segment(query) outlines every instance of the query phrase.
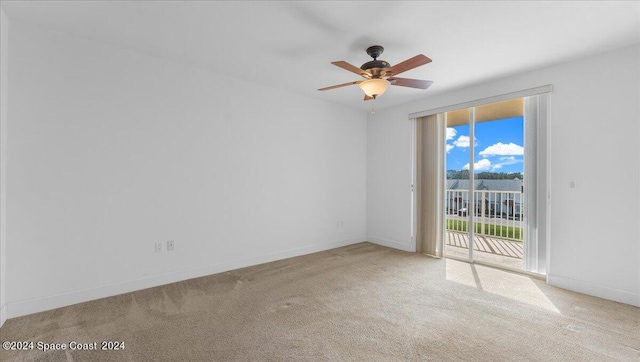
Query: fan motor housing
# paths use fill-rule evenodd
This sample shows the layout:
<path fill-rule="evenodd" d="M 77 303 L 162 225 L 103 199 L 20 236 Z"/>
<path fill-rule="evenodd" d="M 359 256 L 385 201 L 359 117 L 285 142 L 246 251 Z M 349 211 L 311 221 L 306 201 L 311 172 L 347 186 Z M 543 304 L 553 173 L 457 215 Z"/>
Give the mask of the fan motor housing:
<path fill-rule="evenodd" d="M 374 60 L 366 63 L 361 66 L 361 69 L 367 71 L 372 75 L 375 77 L 376 76 L 380 75 L 382 71 L 390 67 L 390 65 L 388 62 L 380 60 Z"/>
<path fill-rule="evenodd" d="M 367 54 L 371 56 L 374 60 L 364 63 L 361 67 L 362 70 L 368 71 L 374 78 L 378 77 L 382 75 L 382 71 L 390 67 L 390 65 L 388 62 L 381 60 L 376 59 L 383 53 L 384 49 L 381 45 L 375 45 L 370 47 L 366 49 Z"/>
<path fill-rule="evenodd" d="M 361 67 L 362 70 L 368 70 L 375 69 L 377 68 L 382 70 L 390 67 L 390 65 L 388 62 L 381 60 L 373 60 L 363 64 Z"/>

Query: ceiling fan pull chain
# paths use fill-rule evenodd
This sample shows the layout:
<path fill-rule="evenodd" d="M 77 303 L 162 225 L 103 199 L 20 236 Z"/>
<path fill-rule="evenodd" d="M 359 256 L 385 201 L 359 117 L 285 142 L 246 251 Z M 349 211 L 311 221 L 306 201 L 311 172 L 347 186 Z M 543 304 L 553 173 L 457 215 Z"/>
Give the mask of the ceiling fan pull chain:
<path fill-rule="evenodd" d="M 375 114 L 375 101 L 377 97 L 375 96 L 374 95 L 372 102 L 372 108 L 370 113 L 373 114 Z"/>

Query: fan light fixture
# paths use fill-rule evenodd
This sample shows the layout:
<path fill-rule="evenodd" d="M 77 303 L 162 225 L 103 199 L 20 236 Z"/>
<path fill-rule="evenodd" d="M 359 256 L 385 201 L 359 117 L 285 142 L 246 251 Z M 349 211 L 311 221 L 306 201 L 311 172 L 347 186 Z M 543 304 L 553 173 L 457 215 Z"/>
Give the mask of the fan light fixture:
<path fill-rule="evenodd" d="M 374 79 L 370 79 L 362 82 L 358 85 L 364 92 L 367 96 L 372 97 L 376 97 L 382 95 L 386 90 L 390 83 L 388 80 L 379 78 Z"/>

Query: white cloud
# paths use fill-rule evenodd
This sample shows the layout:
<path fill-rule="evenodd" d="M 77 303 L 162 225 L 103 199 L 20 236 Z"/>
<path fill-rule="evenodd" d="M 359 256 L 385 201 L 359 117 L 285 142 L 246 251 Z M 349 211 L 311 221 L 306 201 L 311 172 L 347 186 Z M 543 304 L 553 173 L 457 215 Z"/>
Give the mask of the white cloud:
<path fill-rule="evenodd" d="M 511 165 L 524 162 L 522 159 L 517 159 L 514 157 L 499 158 L 501 159 L 505 159 L 504 161 L 496 163 L 492 163 L 489 159 L 485 158 L 481 160 L 474 164 L 474 171 L 496 171 L 507 165 Z M 470 164 L 466 164 L 463 169 L 468 169 Z"/>
<path fill-rule="evenodd" d="M 486 148 L 478 154 L 485 157 L 492 156 L 504 156 L 519 155 L 523 155 L 524 151 L 523 147 L 513 143 L 505 144 L 499 142 Z"/>
<path fill-rule="evenodd" d="M 522 163 L 524 159 L 511 156 L 509 157 L 500 157 L 500 161 L 496 164 L 494 164 L 494 167 L 501 167 L 507 165 L 512 165 L 520 163 Z"/>
<path fill-rule="evenodd" d="M 457 133 L 457 131 L 455 128 L 447 127 L 446 130 L 446 141 L 454 139 Z"/>
<path fill-rule="evenodd" d="M 474 163 L 474 171 L 486 171 L 492 169 L 493 169 L 492 165 L 490 160 L 486 159 L 482 159 L 476 163 Z M 469 169 L 469 163 L 466 163 L 468 164 L 464 165 L 463 169 Z"/>
<path fill-rule="evenodd" d="M 457 140 L 454 141 L 454 145 L 458 147 L 469 147 L 470 145 L 470 139 L 468 136 L 460 135 Z"/>
<path fill-rule="evenodd" d="M 453 150 L 454 146 L 450 144 L 446 144 L 446 150 L 447 154 L 452 148 Z"/>

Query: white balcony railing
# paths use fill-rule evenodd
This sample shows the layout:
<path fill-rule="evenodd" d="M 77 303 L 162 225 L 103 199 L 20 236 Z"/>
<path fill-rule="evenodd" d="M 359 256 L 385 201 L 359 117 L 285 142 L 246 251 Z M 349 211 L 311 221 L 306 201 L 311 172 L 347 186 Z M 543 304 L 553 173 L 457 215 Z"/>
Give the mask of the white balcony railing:
<path fill-rule="evenodd" d="M 482 190 L 474 191 L 474 201 L 472 206 L 469 201 L 469 190 L 454 190 L 446 190 L 446 230 L 451 231 L 467 232 L 470 213 L 474 212 L 475 234 L 518 241 L 523 241 L 524 198 L 522 192 L 516 191 L 496 191 Z"/>

